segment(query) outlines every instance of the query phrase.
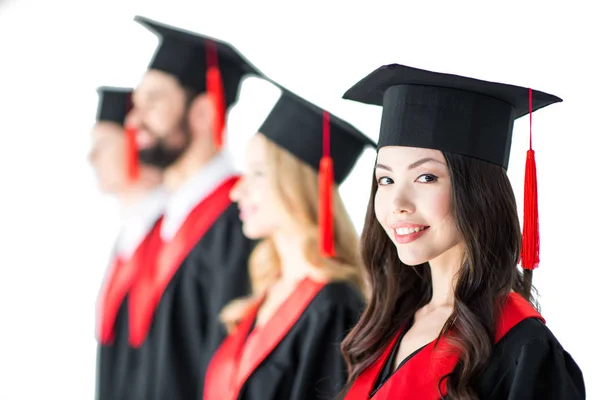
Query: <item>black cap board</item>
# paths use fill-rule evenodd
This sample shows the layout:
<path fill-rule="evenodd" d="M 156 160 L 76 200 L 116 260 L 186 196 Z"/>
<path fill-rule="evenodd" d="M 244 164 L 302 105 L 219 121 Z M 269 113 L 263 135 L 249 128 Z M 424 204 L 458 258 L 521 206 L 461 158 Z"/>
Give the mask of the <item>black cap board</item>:
<path fill-rule="evenodd" d="M 98 99 L 98 104 L 96 118 L 97 122 L 105 121 L 114 122 L 120 125 L 124 125 L 125 118 L 127 113 L 131 107 L 131 100 L 132 88 L 113 87 L 103 86 L 97 89 Z"/>
<path fill-rule="evenodd" d="M 529 88 L 486 81 L 461 76 L 429 71 L 396 64 L 381 66 L 358 82 L 344 94 L 343 98 L 364 103 L 383 106 L 378 147 L 393 146 L 421 147 L 472 156 L 507 168 L 510 152 L 514 120 L 529 113 Z M 533 90 L 532 112 L 562 100 L 556 96 L 539 91 Z"/>
<path fill-rule="evenodd" d="M 258 131 L 275 143 L 288 151 L 318 171 L 323 153 L 323 130 L 324 120 L 323 115 L 326 111 L 282 87 L 282 94 Z M 365 148 L 377 146 L 373 141 L 347 122 L 329 113 L 330 156 L 333 162 L 334 174 L 334 180 L 338 185 L 347 177 Z"/>
<path fill-rule="evenodd" d="M 137 16 L 133 19 L 144 26 L 158 36 L 160 42 L 147 69 L 160 70 L 176 77 L 182 86 L 192 89 L 200 93 L 207 92 L 206 75 L 211 55 L 216 52 L 218 65 L 222 77 L 225 101 L 228 108 L 237 101 L 239 85 L 244 76 L 248 74 L 262 75 L 239 51 L 230 44 L 214 38 L 168 25 L 141 16 Z"/>

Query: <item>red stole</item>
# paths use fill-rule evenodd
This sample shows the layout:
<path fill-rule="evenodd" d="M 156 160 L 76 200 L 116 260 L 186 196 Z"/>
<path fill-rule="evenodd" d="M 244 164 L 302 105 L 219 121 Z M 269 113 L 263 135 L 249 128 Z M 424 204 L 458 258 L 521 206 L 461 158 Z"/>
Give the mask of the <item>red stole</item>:
<path fill-rule="evenodd" d="M 109 345 L 114 339 L 114 326 L 118 311 L 123 301 L 125 296 L 143 267 L 153 258 L 152 252 L 156 246 L 152 238 L 158 234 L 160 222 L 155 224 L 150 231 L 136 249 L 132 256 L 128 261 L 124 261 L 121 257 L 117 256 L 110 267 L 109 272 L 100 293 L 98 307 L 99 320 L 98 325 L 98 339 L 101 345 Z"/>
<path fill-rule="evenodd" d="M 205 379 L 204 400 L 236 400 L 245 383 L 254 371 L 276 347 L 296 323 L 306 308 L 326 283 L 318 283 L 306 277 L 291 295 L 285 300 L 267 323 L 250 334 L 250 330 L 255 320 L 262 301 L 258 301 L 248 312 L 246 316 L 234 331 L 226 338 L 212 358 L 207 371 Z"/>
<path fill-rule="evenodd" d="M 458 361 L 458 355 L 452 348 L 447 340 L 443 336 L 434 349 L 435 340 L 428 344 L 397 370 L 382 386 L 370 400 L 378 400 L 401 398 L 405 400 L 421 400 L 440 399 L 438 385 L 441 378 L 452 371 Z M 502 339 L 507 332 L 523 320 L 529 318 L 538 318 L 545 322 L 539 313 L 521 296 L 515 293 L 510 293 L 503 307 L 496 329 L 495 343 Z M 388 346 L 380 358 L 359 376 L 345 397 L 346 400 L 367 400 L 374 387 L 375 383 L 401 332 L 401 330 Z M 442 394 L 446 394 L 445 379 L 441 386 Z"/>
<path fill-rule="evenodd" d="M 165 244 L 158 234 L 159 249 L 154 262 L 150 264 L 142 272 L 132 288 L 129 300 L 129 316 L 130 334 L 129 341 L 132 347 L 140 347 L 148 334 L 155 311 L 166 288 L 182 263 L 192 249 L 230 204 L 229 193 L 240 177 L 235 176 L 226 180 L 214 191 L 197 205 L 190 213 L 172 240 Z"/>

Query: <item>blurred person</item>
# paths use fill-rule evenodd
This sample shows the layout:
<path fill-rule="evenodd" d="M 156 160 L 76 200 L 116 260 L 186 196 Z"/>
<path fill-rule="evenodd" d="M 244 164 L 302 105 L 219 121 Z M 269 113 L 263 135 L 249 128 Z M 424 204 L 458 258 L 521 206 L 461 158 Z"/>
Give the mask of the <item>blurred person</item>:
<path fill-rule="evenodd" d="M 130 298 L 130 345 L 139 350 L 140 362 L 123 372 L 128 385 L 114 399 L 141 400 L 181 400 L 198 398 L 203 393 L 203 376 L 211 356 L 226 334 L 218 319 L 219 311 L 232 299 L 246 295 L 250 292 L 247 262 L 254 243 L 244 236 L 235 205 L 229 200 L 229 192 L 239 178 L 224 147 L 224 132 L 227 110 L 236 103 L 241 80 L 249 74 L 260 75 L 256 69 L 228 43 L 136 16 L 137 21 L 159 37 L 160 43 L 140 83 L 134 91 L 130 125 L 136 132 L 136 144 L 142 162 L 165 169 L 165 185 L 171 194 L 159 227 L 161 248 L 155 264 L 134 284 Z"/>
<path fill-rule="evenodd" d="M 113 391 L 126 384 L 121 379 L 121 372 L 132 356 L 128 348 L 127 294 L 140 269 L 149 264 L 152 254 L 151 237 L 167 199 L 167 194 L 162 185 L 162 170 L 154 166 L 140 165 L 135 171 L 129 170 L 130 158 L 128 140 L 124 124 L 127 112 L 131 105 L 132 88 L 101 87 L 97 90 L 99 98 L 96 122 L 92 130 L 92 147 L 89 157 L 97 177 L 99 187 L 102 192 L 117 197 L 122 209 L 122 226 L 114 247 L 109 268 L 100 293 L 98 304 L 98 339 L 99 347 L 97 359 L 97 399 L 114 399 Z"/>
<path fill-rule="evenodd" d="M 338 187 L 350 173 L 364 148 L 375 147 L 375 143 L 349 124 L 287 90 L 282 95 L 248 146 L 243 178 L 232 188 L 231 197 L 238 205 L 245 236 L 260 241 L 250 259 L 249 268 L 253 289 L 252 297 L 235 300 L 222 311 L 222 320 L 231 332 L 214 356 L 207 373 L 204 400 L 302 400 L 333 399 L 346 382 L 347 372 L 340 345 L 347 332 L 353 327 L 363 309 L 366 288 L 358 246 L 358 236 L 338 191 Z"/>

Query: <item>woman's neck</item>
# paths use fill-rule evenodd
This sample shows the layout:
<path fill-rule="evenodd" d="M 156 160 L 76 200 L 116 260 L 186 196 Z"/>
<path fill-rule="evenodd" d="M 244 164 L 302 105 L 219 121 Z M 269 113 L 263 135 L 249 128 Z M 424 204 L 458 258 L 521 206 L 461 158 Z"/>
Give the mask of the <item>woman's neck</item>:
<path fill-rule="evenodd" d="M 308 261 L 304 254 L 304 250 L 303 235 L 300 234 L 301 231 L 292 230 L 284 232 L 281 231 L 271 237 L 275 246 L 279 258 L 280 272 L 278 279 L 269 287 L 265 301 L 263 302 L 257 315 L 256 326 L 262 326 L 270 319 L 279 307 L 291 294 L 302 280 L 309 276 L 314 275 L 314 268 Z"/>
<path fill-rule="evenodd" d="M 455 290 L 456 280 L 463 263 L 463 256 L 464 252 L 462 244 L 459 244 L 434 259 L 429 261 L 431 271 L 432 283 L 432 296 L 431 300 L 427 306 L 429 308 L 450 307 L 454 307 Z"/>
<path fill-rule="evenodd" d="M 284 284 L 291 283 L 295 283 L 303 279 L 310 274 L 313 267 L 307 260 L 304 249 L 304 239 L 300 232 L 293 230 L 284 231 L 280 231 L 272 237 L 280 262 L 280 283 Z"/>

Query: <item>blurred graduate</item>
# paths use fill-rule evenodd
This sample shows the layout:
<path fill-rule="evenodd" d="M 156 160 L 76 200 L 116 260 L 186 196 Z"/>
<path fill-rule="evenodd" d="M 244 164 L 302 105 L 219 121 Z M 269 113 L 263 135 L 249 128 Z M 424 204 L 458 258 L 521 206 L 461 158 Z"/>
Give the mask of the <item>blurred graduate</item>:
<path fill-rule="evenodd" d="M 282 95 L 248 146 L 243 178 L 232 188 L 231 197 L 238 205 L 244 233 L 249 238 L 260 240 L 250 259 L 249 268 L 253 289 L 253 296 L 234 301 L 223 310 L 222 319 L 231 332 L 211 361 L 206 378 L 204 400 L 298 400 L 331 399 L 342 389 L 347 377 L 345 362 L 340 349 L 341 341 L 356 322 L 364 306 L 366 287 L 358 246 L 358 236 L 338 192 L 338 187 L 350 173 L 364 149 L 376 146 L 371 140 L 349 124 L 283 88 Z"/>
<path fill-rule="evenodd" d="M 96 173 L 100 189 L 105 193 L 115 196 L 121 204 L 123 221 L 98 301 L 98 336 L 99 348 L 97 362 L 97 399 L 115 399 L 114 393 L 127 384 L 122 379 L 122 368 L 131 361 L 133 355 L 128 345 L 128 328 L 127 295 L 135 279 L 143 267 L 149 264 L 154 257 L 152 251 L 156 249 L 151 243 L 152 232 L 156 229 L 157 223 L 167 199 L 167 193 L 162 187 L 162 168 L 136 163 L 135 147 L 131 145 L 134 139 L 131 132 L 124 129 L 126 114 L 131 107 L 131 88 L 101 87 L 97 90 L 99 98 L 96 122 L 92 131 L 92 148 L 90 154 L 90 161 Z"/>
<path fill-rule="evenodd" d="M 181 400 L 198 398 L 203 393 L 203 378 L 209 359 L 227 333 L 218 318 L 220 310 L 233 299 L 246 295 L 251 291 L 246 264 L 254 243 L 244 236 L 236 208 L 229 198 L 229 193 L 239 177 L 224 147 L 224 135 L 227 112 L 237 101 L 241 79 L 259 72 L 230 45 L 216 39 L 189 32 L 137 16 L 136 21 L 159 37 L 159 44 L 145 74 L 133 94 L 133 108 L 128 121 L 136 132 L 136 142 L 141 162 L 165 168 L 165 186 L 171 194 L 159 227 L 160 250 L 155 263 L 136 282 L 130 295 L 130 345 L 139 350 L 139 362 L 124 372 L 128 385 L 114 399 L 141 400 Z"/>

